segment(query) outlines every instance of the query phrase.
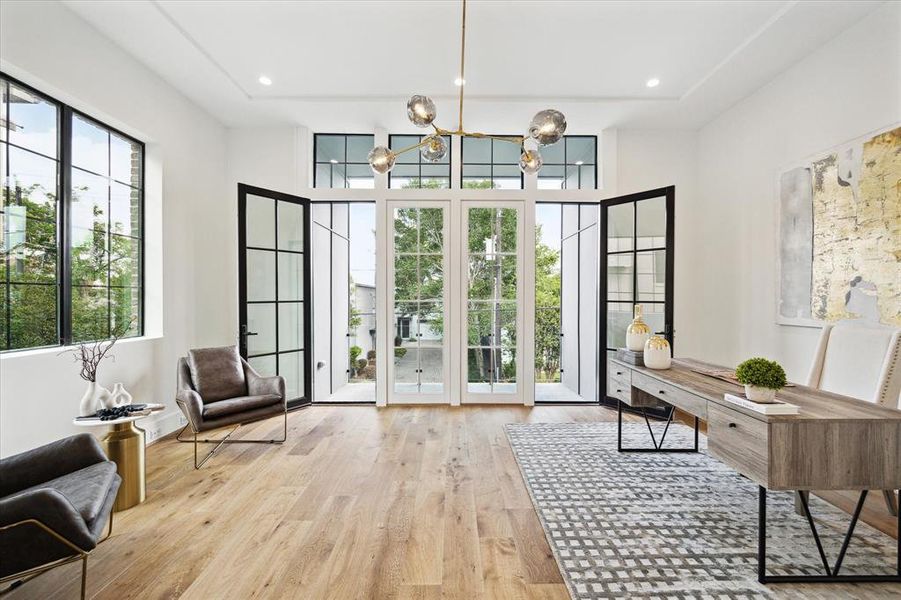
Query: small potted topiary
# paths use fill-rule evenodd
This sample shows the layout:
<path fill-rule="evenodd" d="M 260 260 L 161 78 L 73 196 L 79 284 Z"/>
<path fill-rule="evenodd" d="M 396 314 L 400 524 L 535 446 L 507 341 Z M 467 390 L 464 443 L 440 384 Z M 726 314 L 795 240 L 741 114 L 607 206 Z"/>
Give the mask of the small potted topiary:
<path fill-rule="evenodd" d="M 786 377 L 783 367 L 776 362 L 759 357 L 755 357 L 742 362 L 736 369 L 736 379 L 745 386 L 746 397 L 751 401 L 761 403 L 774 403 L 776 391 L 786 386 Z"/>

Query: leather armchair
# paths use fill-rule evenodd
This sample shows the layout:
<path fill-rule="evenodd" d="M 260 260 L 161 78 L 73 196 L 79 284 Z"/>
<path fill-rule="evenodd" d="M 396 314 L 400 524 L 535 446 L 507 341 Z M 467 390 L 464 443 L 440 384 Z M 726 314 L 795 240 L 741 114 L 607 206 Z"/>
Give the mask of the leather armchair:
<path fill-rule="evenodd" d="M 200 468 L 224 443 L 281 443 L 286 440 L 287 428 L 287 403 L 284 378 L 280 376 L 265 377 L 256 372 L 239 354 L 235 346 L 190 350 L 188 357 L 179 358 L 178 365 L 176 402 L 189 422 L 178 435 L 179 442 L 194 442 L 194 468 Z M 285 420 L 282 439 L 253 440 L 249 439 L 230 440 L 230 436 L 242 425 L 282 414 Z M 197 439 L 199 433 L 235 424 L 237 426 L 222 439 Z M 218 445 L 198 463 L 197 448 L 198 443 L 214 443 Z M 182 439 L 180 434 L 190 426 L 194 439 Z"/>
<path fill-rule="evenodd" d="M 108 460 L 96 439 L 91 434 L 80 434 L 16 455 L 0 460 L 0 581 L 20 580 L 16 586 L 39 574 L 56 566 L 79 560 L 83 560 L 81 598 L 85 593 L 87 557 L 101 540 L 100 535 L 107 524 L 112 532 L 112 507 L 121 482 L 114 463 Z"/>

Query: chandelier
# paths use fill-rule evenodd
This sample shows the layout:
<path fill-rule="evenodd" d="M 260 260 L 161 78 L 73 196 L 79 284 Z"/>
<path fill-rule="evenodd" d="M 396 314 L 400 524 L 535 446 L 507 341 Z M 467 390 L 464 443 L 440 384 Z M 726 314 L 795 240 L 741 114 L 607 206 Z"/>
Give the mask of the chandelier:
<path fill-rule="evenodd" d="M 437 162 L 444 158 L 449 150 L 444 136 L 454 136 L 492 139 L 519 145 L 521 150 L 519 166 L 524 173 L 531 174 L 539 171 L 543 161 L 538 148 L 556 143 L 563 137 L 567 126 L 565 116 L 559 111 L 552 109 L 541 110 L 532 118 L 526 136 L 495 136 L 477 132 L 467 132 L 463 127 L 466 15 L 466 0 L 462 0 L 461 50 L 459 79 L 455 82 L 460 86 L 459 99 L 459 113 L 458 126 L 456 130 L 443 129 L 434 123 L 437 113 L 434 101 L 426 95 L 413 95 L 407 103 L 407 116 L 414 125 L 421 128 L 432 127 L 435 132 L 426 136 L 417 144 L 396 150 L 383 146 L 377 146 L 368 153 L 368 160 L 373 172 L 385 174 L 394 167 L 397 155 L 419 149 L 423 159 L 429 162 Z"/>

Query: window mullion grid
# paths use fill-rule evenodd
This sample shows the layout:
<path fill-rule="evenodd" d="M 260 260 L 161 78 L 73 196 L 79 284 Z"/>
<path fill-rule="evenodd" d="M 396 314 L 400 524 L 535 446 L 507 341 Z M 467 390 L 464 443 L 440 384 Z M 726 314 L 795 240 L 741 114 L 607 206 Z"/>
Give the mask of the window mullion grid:
<path fill-rule="evenodd" d="M 60 272 L 58 276 L 59 291 L 58 298 L 60 345 L 69 345 L 73 343 L 71 306 L 72 302 L 71 275 L 72 275 L 71 260 L 71 141 L 73 112 L 70 108 L 66 107 L 61 110 L 60 137 L 58 144 L 60 161 L 58 165 L 59 172 L 58 179 L 59 188 L 57 197 L 58 231 L 58 261 Z"/>

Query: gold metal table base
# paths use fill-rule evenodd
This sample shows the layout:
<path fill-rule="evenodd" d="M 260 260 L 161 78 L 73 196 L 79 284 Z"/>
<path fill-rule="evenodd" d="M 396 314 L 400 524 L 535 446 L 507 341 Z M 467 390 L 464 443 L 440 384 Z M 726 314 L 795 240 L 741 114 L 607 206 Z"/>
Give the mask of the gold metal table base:
<path fill-rule="evenodd" d="M 134 421 L 111 425 L 110 431 L 102 438 L 101 443 L 109 459 L 116 463 L 118 473 L 122 480 L 113 508 L 117 512 L 136 506 L 145 500 L 146 494 L 145 463 L 145 431 L 135 425 Z"/>

